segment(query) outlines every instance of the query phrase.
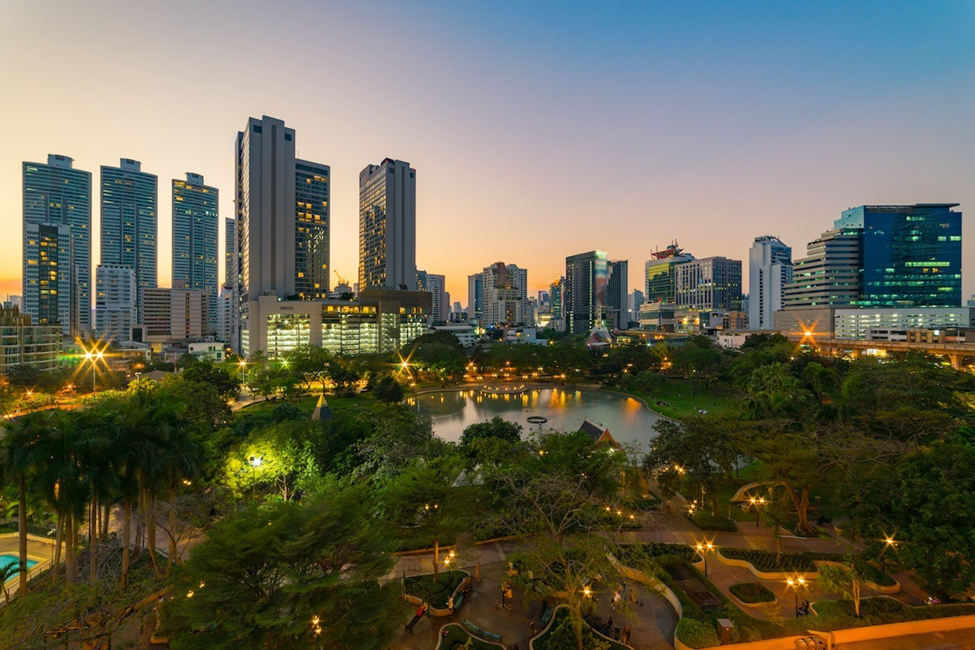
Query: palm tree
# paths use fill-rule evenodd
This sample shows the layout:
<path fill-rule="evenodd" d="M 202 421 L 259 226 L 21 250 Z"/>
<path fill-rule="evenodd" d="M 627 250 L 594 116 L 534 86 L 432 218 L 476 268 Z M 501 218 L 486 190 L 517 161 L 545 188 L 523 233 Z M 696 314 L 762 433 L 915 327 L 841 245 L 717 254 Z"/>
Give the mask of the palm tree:
<path fill-rule="evenodd" d="M 2 439 L 2 458 L 0 458 L 0 468 L 7 477 L 17 485 L 18 497 L 17 507 L 18 517 L 18 551 L 19 559 L 18 568 L 20 575 L 19 589 L 21 594 L 25 594 L 27 590 L 27 518 L 28 514 L 27 497 L 27 479 L 35 470 L 40 457 L 39 441 L 40 437 L 39 432 L 43 421 L 47 416 L 46 412 L 27 415 L 5 423 Z"/>

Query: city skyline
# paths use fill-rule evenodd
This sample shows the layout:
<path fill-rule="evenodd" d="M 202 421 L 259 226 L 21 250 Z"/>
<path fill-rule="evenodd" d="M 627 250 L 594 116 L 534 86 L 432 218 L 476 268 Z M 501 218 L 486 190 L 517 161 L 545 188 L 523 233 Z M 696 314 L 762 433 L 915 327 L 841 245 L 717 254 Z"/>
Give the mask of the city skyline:
<path fill-rule="evenodd" d="M 294 8 L 260 25 L 252 6 L 241 2 L 235 20 L 217 6 L 198 7 L 199 21 L 182 25 L 185 39 L 118 30 L 121 42 L 110 47 L 96 43 L 108 28 L 102 11 L 66 5 L 58 12 L 18 3 L 0 9 L 0 53 L 23 63 L 0 72 L 6 87 L 19 89 L 0 109 L 7 122 L 18 124 L 0 156 L 0 222 L 17 231 L 22 227 L 21 164 L 59 154 L 75 158 L 75 168 L 98 176 L 99 167 L 132 157 L 165 183 L 194 170 L 220 191 L 220 214 L 233 215 L 233 137 L 249 116 L 272 115 L 300 133 L 298 153 L 332 167 L 331 268 L 350 278 L 358 267 L 358 170 L 385 157 L 407 160 L 417 171 L 417 265 L 446 275 L 448 292 L 465 300 L 467 276 L 494 259 L 519 259 L 530 272 L 530 293 L 547 287 L 563 273 L 565 256 L 595 248 L 629 261 L 629 287 L 642 287 L 643 262 L 674 238 L 700 258 L 719 255 L 743 261 L 755 236 L 772 233 L 800 252 L 846 209 L 863 204 L 975 203 L 975 133 L 968 122 L 975 100 L 963 91 L 975 82 L 975 46 L 960 37 L 975 25 L 972 7 L 871 4 L 808 9 L 767 5 L 737 12 L 725 9 L 680 16 L 666 9 L 622 11 L 612 16 L 579 7 L 553 21 L 542 9 L 501 6 L 489 11 L 443 5 L 409 8 L 382 6 L 365 14 L 346 7 L 305 7 L 302 24 L 294 24 Z M 391 47 L 411 45 L 408 73 L 380 72 L 407 113 L 391 120 L 388 105 L 360 100 L 375 71 L 354 55 L 356 40 L 372 32 Z M 169 54 L 178 43 L 185 58 L 205 57 L 213 68 L 199 83 L 197 101 L 176 105 L 152 99 L 170 78 L 193 84 Z M 333 101 L 305 101 L 306 84 L 274 72 L 314 51 L 332 62 L 316 77 Z M 263 28 L 276 32 L 294 28 L 294 50 L 213 55 L 231 41 L 246 42 Z M 171 196 L 158 192 L 158 286 L 171 286 Z M 21 249 L 11 243 L 0 263 L 0 293 L 21 294 Z M 130 72 L 144 65 L 146 74 L 119 84 L 97 70 L 118 51 L 139 45 L 140 57 L 117 63 Z M 179 11 L 127 6 L 112 13 L 123 24 L 178 21 Z M 92 271 L 100 260 L 101 198 L 92 192 Z M 302 46 L 301 40 L 326 20 L 337 38 Z M 70 113 L 51 100 L 52 87 L 75 96 Z M 251 89 L 236 82 L 248 65 L 263 83 Z M 47 49 L 24 59 L 15 53 L 42 39 Z M 973 292 L 975 272 L 965 270 L 963 296 Z M 856 57 L 842 51 L 857 37 Z M 70 71 L 59 64 L 69 55 L 76 59 Z"/>

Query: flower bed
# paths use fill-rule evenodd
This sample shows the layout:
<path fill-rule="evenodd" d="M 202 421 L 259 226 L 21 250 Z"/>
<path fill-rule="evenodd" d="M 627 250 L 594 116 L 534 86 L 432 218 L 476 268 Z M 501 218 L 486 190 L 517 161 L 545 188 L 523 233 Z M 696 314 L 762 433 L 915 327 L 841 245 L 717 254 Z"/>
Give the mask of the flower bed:
<path fill-rule="evenodd" d="M 722 556 L 728 559 L 745 561 L 749 563 L 757 570 L 765 573 L 786 572 L 817 573 L 817 568 L 808 555 L 797 553 L 783 553 L 778 556 L 774 553 L 753 549 L 720 548 L 719 552 Z"/>
<path fill-rule="evenodd" d="M 747 604 L 774 602 L 775 598 L 774 594 L 762 584 L 755 582 L 733 584 L 729 588 L 730 593 L 743 602 Z"/>
<path fill-rule="evenodd" d="M 457 570 L 440 571 L 438 582 L 434 583 L 432 573 L 404 578 L 404 593 L 419 599 L 429 604 L 431 608 L 446 609 L 448 599 L 456 590 L 468 575 L 466 572 Z"/>

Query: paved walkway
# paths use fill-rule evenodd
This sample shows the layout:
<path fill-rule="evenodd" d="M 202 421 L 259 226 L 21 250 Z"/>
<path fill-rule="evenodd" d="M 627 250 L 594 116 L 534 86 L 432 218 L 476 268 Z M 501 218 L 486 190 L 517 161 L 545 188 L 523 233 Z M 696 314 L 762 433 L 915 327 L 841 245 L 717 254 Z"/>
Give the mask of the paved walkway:
<path fill-rule="evenodd" d="M 899 637 L 852 643 L 836 644 L 836 650 L 975 650 L 975 629 L 961 630 Z"/>

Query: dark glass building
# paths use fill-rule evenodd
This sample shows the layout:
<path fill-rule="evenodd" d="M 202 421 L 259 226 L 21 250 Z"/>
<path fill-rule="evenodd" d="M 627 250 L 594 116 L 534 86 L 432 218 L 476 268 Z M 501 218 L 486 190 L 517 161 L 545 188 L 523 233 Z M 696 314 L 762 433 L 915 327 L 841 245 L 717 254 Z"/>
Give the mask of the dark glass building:
<path fill-rule="evenodd" d="M 886 206 L 862 206 L 846 210 L 834 224 L 835 228 L 856 228 L 862 230 L 862 264 L 861 295 L 856 305 L 863 308 L 928 307 L 957 307 L 961 305 L 962 259 L 962 213 L 953 210 L 955 203 Z"/>

